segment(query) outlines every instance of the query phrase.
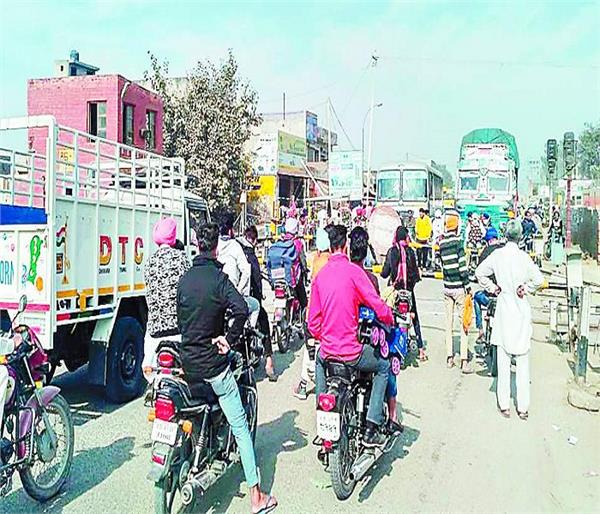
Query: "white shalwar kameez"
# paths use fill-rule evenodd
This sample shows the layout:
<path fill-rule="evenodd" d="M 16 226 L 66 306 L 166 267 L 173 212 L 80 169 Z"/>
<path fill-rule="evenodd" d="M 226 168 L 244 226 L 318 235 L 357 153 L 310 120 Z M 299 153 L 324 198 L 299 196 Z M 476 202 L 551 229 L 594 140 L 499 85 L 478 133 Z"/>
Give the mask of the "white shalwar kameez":
<path fill-rule="evenodd" d="M 475 273 L 477 280 L 486 290 L 493 292 L 496 288 L 490 277 L 494 275 L 501 292 L 498 296 L 490 343 L 497 346 L 498 363 L 497 398 L 499 410 L 508 410 L 510 406 L 510 376 L 511 356 L 515 356 L 516 368 L 517 411 L 525 414 L 529 409 L 530 388 L 529 371 L 529 354 L 531 346 L 532 326 L 531 306 L 526 298 L 518 298 L 517 289 L 523 285 L 527 292 L 531 293 L 540 288 L 544 281 L 541 272 L 527 253 L 519 249 L 516 243 L 508 242 L 504 247 L 496 250 L 479 265 Z"/>

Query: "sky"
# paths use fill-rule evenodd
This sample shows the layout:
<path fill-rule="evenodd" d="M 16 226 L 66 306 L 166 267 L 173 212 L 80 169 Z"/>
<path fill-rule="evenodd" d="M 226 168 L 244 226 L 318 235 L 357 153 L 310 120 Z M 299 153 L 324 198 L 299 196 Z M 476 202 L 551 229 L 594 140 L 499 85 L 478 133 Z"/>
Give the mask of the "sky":
<path fill-rule="evenodd" d="M 2 23 L 0 33 L 0 117 L 26 114 L 26 79 L 52 76 L 54 59 L 68 58 L 71 49 L 78 49 L 82 61 L 100 67 L 100 73 L 119 73 L 131 79 L 141 78 L 148 65 L 148 50 L 169 61 L 172 76 L 183 76 L 199 60 L 220 61 L 231 47 L 243 75 L 259 93 L 261 112 L 280 111 L 284 91 L 287 111 L 310 109 L 319 115 L 319 124 L 325 125 L 329 98 L 349 139 L 335 121 L 341 149 L 361 148 L 361 130 L 373 91 L 375 103 L 384 103 L 374 111 L 372 167 L 409 157 L 435 160 L 455 169 L 462 135 L 477 127 L 500 127 L 515 135 L 522 161 L 540 158 L 548 138 L 560 139 L 567 129 L 578 133 L 586 122 L 600 123 L 600 1 L 519 1 L 317 2 L 228 2 L 123 0 L 43 2 L 0 0 Z M 373 52 L 379 57 L 376 68 L 369 68 Z"/>

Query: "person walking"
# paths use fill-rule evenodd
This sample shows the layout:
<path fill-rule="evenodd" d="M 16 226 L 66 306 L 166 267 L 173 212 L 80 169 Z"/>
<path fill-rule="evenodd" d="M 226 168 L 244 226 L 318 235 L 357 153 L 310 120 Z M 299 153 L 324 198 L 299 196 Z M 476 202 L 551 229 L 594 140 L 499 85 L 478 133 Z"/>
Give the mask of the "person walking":
<path fill-rule="evenodd" d="M 251 225 L 245 229 L 244 236 L 238 239 L 238 240 L 251 267 L 250 288 L 250 296 L 256 299 L 260 305 L 259 313 L 257 322 L 259 330 L 263 336 L 263 341 L 265 353 L 265 371 L 268 379 L 272 382 L 277 382 L 277 376 L 274 371 L 274 365 L 270 326 L 268 315 L 262 304 L 263 300 L 262 275 L 259 262 L 255 250 L 258 238 L 258 231 L 255 225 Z"/>
<path fill-rule="evenodd" d="M 314 377 L 315 363 L 315 358 L 317 343 L 315 339 L 311 337 L 307 337 L 303 352 L 300 382 L 293 388 L 293 395 L 300 400 L 306 400 L 308 397 L 308 382 Z M 317 249 L 312 259 L 311 274 L 311 283 L 315 279 L 318 273 L 328 261 L 330 256 L 330 246 L 328 234 L 325 228 L 318 228 L 316 234 L 316 245 Z"/>
<path fill-rule="evenodd" d="M 432 222 L 425 207 L 419 210 L 419 216 L 415 223 L 415 232 L 416 242 L 422 246 L 417 249 L 417 256 L 419 268 L 423 270 L 427 268 L 429 264 L 430 240 L 433 231 Z"/>
<path fill-rule="evenodd" d="M 424 362 L 428 359 L 425 352 L 420 325 L 414 288 L 421 279 L 415 254 L 412 248 L 408 247 L 409 239 L 408 230 L 402 226 L 396 228 L 395 240 L 393 246 L 388 250 L 381 274 L 384 279 L 389 278 L 389 285 L 397 289 L 404 289 L 411 292 L 412 300 L 411 312 L 414 314 L 413 321 L 413 325 L 417 339 L 417 344 L 419 351 L 419 357 L 420 361 Z"/>
<path fill-rule="evenodd" d="M 531 347 L 532 325 L 531 307 L 525 295 L 532 293 L 542 286 L 544 279 L 541 272 L 527 253 L 519 249 L 518 243 L 522 236 L 523 227 L 518 220 L 512 220 L 506 223 L 506 245 L 496 250 L 480 264 L 476 270 L 476 278 L 482 286 L 498 296 L 496 307 L 494 325 L 491 337 L 491 343 L 497 346 L 497 366 L 498 370 L 497 391 L 497 400 L 500 413 L 505 418 L 510 417 L 511 377 L 511 358 L 515 357 L 516 369 L 516 393 L 517 415 L 524 420 L 528 419 L 530 400 L 530 382 L 529 355 Z M 496 283 L 491 279 L 495 277 Z"/>
<path fill-rule="evenodd" d="M 559 210 L 555 209 L 553 213 L 549 231 L 550 247 L 551 263 L 557 266 L 560 265 L 564 262 L 565 255 L 564 248 L 564 236 L 563 225 Z"/>
<path fill-rule="evenodd" d="M 460 347 L 461 369 L 464 374 L 472 373 L 473 369 L 469 362 L 469 339 L 463 328 L 463 316 L 466 294 L 470 294 L 470 286 L 466 259 L 462 243 L 458 235 L 459 225 L 459 213 L 454 210 L 448 210 L 445 217 L 445 232 L 440 243 L 440 252 L 442 265 L 446 319 L 445 333 L 448 369 L 454 367 L 453 333 L 454 315 L 456 311 L 460 320 Z"/>

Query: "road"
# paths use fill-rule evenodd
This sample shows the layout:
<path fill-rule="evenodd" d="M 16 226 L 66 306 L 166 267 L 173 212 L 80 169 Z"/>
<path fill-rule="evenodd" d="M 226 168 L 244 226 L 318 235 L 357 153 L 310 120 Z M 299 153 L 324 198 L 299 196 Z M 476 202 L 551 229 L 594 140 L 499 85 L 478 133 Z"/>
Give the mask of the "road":
<path fill-rule="evenodd" d="M 498 416 L 495 400 L 495 382 L 483 373 L 463 377 L 457 369 L 448 370 L 445 365 L 443 330 L 444 321 L 441 282 L 429 279 L 417 285 L 417 296 L 430 361 L 413 365 L 399 375 L 399 401 L 406 430 L 394 449 L 376 465 L 345 504 L 336 501 L 327 475 L 315 457 L 313 401 L 301 402 L 290 395 L 299 373 L 300 353 L 276 356 L 281 379 L 275 384 L 262 380 L 259 384 L 259 424 L 257 448 L 263 486 L 278 496 L 281 513 L 480 512 L 502 511 L 539 512 L 600 512 L 600 425 L 598 416 L 574 409 L 566 403 L 566 384 L 572 376 L 566 356 L 554 346 L 544 342 L 546 326 L 535 326 L 532 356 L 532 403 L 528 423 L 514 416 L 509 421 Z M 153 489 L 145 477 L 149 467 L 150 427 L 141 399 L 119 407 L 106 404 L 100 390 L 91 390 L 85 383 L 85 373 L 79 372 L 56 379 L 72 407 L 76 422 L 76 449 L 70 482 L 59 496 L 42 507 L 25 495 L 17 480 L 13 492 L 0 501 L 1 513 L 66 512 L 146 513 L 153 511 Z M 248 513 L 248 500 L 240 469 L 233 469 L 198 503 L 196 511 Z M 566 440 L 572 435 L 578 439 L 574 446 Z"/>

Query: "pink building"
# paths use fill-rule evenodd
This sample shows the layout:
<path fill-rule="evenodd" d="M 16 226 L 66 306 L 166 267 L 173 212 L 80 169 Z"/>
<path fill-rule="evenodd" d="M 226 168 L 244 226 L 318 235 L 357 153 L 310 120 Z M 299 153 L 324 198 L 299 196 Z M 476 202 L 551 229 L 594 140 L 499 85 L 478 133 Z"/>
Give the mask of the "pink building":
<path fill-rule="evenodd" d="M 97 68 L 80 62 L 78 53 L 73 51 L 70 61 L 57 61 L 57 73 L 65 76 L 50 78 L 28 80 L 28 115 L 53 115 L 61 125 L 91 133 L 100 137 L 159 153 L 163 150 L 162 128 L 163 116 L 163 103 L 160 96 L 119 75 L 95 75 Z M 42 140 L 33 130 L 30 135 L 31 146 L 37 151 L 43 151 Z"/>

